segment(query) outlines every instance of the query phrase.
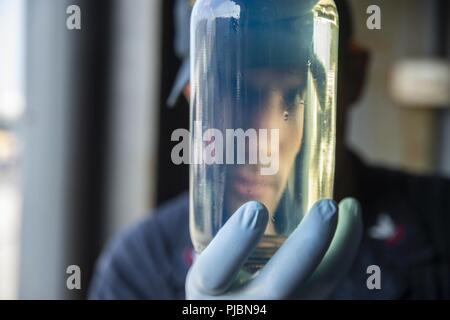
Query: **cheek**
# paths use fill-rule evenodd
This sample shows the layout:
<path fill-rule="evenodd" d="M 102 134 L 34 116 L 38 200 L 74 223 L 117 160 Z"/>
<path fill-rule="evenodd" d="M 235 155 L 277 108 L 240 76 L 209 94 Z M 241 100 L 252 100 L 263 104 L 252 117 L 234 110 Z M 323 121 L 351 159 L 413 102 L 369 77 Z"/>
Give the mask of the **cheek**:
<path fill-rule="evenodd" d="M 304 109 L 302 106 L 298 111 L 285 121 L 284 122 L 280 129 L 280 151 L 283 156 L 291 158 L 295 156 L 300 150 L 303 137 L 304 119 Z"/>
<path fill-rule="evenodd" d="M 281 176 L 286 178 L 290 171 L 297 155 L 301 148 L 302 141 L 303 137 L 303 125 L 304 113 L 302 107 L 296 114 L 292 116 L 287 120 L 280 127 L 280 145 L 279 172 Z"/>

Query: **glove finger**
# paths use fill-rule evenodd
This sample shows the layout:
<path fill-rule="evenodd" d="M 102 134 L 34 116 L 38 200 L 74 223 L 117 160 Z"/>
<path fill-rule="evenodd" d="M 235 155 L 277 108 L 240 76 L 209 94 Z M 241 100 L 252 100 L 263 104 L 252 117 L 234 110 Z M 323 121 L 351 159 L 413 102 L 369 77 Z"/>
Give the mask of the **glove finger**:
<path fill-rule="evenodd" d="M 262 299 L 280 299 L 290 297 L 299 284 L 303 283 L 313 272 L 319 264 L 323 257 L 333 237 L 336 227 L 338 206 L 333 200 L 325 199 L 317 202 L 313 206 L 300 224 L 269 261 L 256 278 L 251 283 L 247 288 L 249 295 L 256 294 Z"/>
<path fill-rule="evenodd" d="M 353 262 L 359 247 L 362 235 L 363 225 L 362 227 L 361 209 L 357 200 L 352 198 L 346 198 L 340 202 L 338 224 L 334 237 L 322 261 L 314 273 L 298 291 L 297 299 L 323 299 L 329 296 L 348 272 Z"/>
<path fill-rule="evenodd" d="M 232 215 L 203 252 L 198 256 L 189 273 L 188 286 L 194 286 L 195 290 L 207 295 L 218 295 L 226 291 L 233 282 L 246 259 L 256 246 L 264 232 L 268 221 L 268 213 L 266 207 L 262 204 L 254 200 L 243 205 Z"/>

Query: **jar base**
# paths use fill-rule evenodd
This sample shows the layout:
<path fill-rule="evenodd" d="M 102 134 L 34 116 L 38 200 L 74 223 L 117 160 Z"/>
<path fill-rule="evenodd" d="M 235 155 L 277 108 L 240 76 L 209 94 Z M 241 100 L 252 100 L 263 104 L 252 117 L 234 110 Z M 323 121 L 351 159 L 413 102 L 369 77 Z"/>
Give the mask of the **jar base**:
<path fill-rule="evenodd" d="M 264 235 L 257 247 L 244 264 L 243 269 L 247 272 L 251 274 L 255 273 L 265 266 L 265 265 L 271 258 L 281 246 L 286 239 L 286 237 L 282 235 L 272 236 L 274 235 Z"/>

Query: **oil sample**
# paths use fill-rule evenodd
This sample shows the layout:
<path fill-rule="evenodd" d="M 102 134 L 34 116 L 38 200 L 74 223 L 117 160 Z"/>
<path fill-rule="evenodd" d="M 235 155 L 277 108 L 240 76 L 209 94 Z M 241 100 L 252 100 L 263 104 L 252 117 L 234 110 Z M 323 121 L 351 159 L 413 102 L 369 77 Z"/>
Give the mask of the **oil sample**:
<path fill-rule="evenodd" d="M 327 0 L 198 0 L 193 9 L 191 20 L 191 58 L 190 171 L 190 232 L 195 251 L 200 253 L 234 212 L 247 201 L 258 200 L 268 208 L 270 219 L 263 238 L 245 265 L 246 270 L 253 272 L 262 267 L 297 226 L 307 212 L 318 199 L 332 197 L 334 173 L 336 96 L 338 41 L 338 16 L 334 1 Z"/>

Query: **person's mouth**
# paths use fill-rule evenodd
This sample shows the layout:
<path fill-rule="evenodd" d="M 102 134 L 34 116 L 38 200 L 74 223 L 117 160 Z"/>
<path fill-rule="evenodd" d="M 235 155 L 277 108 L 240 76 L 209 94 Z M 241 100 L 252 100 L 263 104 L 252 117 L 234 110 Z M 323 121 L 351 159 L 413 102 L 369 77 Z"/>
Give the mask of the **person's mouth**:
<path fill-rule="evenodd" d="M 265 176 L 261 176 L 255 173 L 242 170 L 237 172 L 233 176 L 232 187 L 234 192 L 238 194 L 242 198 L 248 200 L 254 199 L 257 200 L 265 198 L 276 190 L 277 185 L 276 180 L 272 177 Z"/>

